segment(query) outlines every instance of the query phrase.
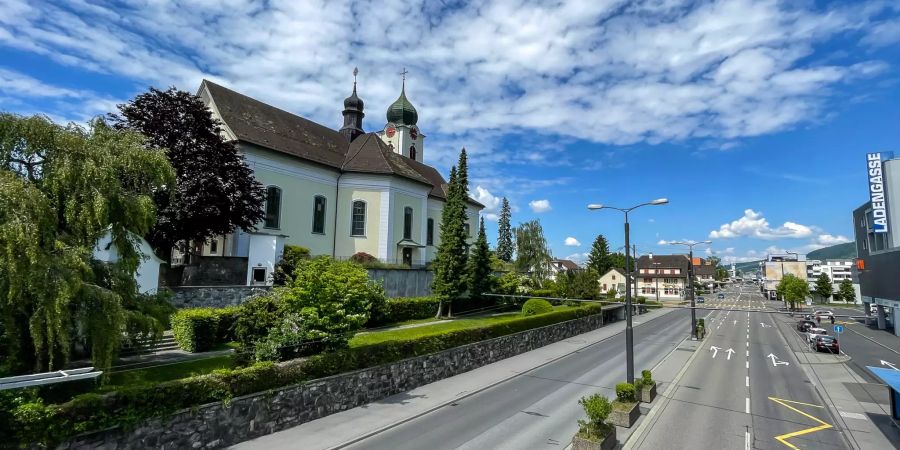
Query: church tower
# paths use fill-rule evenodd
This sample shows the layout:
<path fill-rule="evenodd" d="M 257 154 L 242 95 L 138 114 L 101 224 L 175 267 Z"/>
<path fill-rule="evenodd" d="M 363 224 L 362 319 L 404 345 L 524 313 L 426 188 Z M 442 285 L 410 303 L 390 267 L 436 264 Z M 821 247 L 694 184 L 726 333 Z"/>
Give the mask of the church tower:
<path fill-rule="evenodd" d="M 416 110 L 405 95 L 405 80 L 406 70 L 400 73 L 403 77 L 400 96 L 388 109 L 386 114 L 387 122 L 383 130 L 378 133 L 382 140 L 393 148 L 394 152 L 415 160 L 419 162 L 424 162 L 423 148 L 425 135 L 421 134 L 417 126 L 418 115 Z"/>
<path fill-rule="evenodd" d="M 353 73 L 354 79 L 352 95 L 344 100 L 344 109 L 342 113 L 344 118 L 344 123 L 339 132 L 350 142 L 364 133 L 362 126 L 362 120 L 364 117 L 364 103 L 357 95 L 356 84 L 356 78 L 358 74 L 358 69 L 354 68 Z"/>

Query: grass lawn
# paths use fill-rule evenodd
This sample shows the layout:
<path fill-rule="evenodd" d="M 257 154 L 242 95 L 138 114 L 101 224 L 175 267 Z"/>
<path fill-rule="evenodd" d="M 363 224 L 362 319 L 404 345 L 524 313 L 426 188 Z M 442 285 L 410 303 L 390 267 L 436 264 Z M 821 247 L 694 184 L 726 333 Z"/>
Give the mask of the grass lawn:
<path fill-rule="evenodd" d="M 101 388 L 101 391 L 110 391 L 123 386 L 132 386 L 144 384 L 155 384 L 160 382 L 188 377 L 194 375 L 210 373 L 214 370 L 233 367 L 231 355 L 221 355 L 213 357 L 166 364 L 150 368 L 113 372 L 109 383 Z"/>

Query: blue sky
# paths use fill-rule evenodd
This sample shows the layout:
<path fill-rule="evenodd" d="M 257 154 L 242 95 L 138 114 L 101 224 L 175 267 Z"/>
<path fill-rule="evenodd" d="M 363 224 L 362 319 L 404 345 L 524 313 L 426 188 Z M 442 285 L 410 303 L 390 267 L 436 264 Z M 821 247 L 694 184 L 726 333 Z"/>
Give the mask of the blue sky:
<path fill-rule="evenodd" d="M 490 239 L 496 237 L 495 213 L 500 197 L 507 196 L 514 206 L 513 224 L 538 217 L 555 256 L 581 259 L 598 232 L 607 236 L 614 248 L 622 245 L 622 216 L 614 211 L 586 211 L 587 202 L 623 206 L 668 196 L 670 205 L 644 208 L 632 214 L 632 240 L 641 252 L 672 252 L 662 241 L 714 239 L 711 251 L 728 260 L 752 260 L 781 249 L 804 251 L 852 239 L 851 210 L 867 199 L 863 160 L 866 151 L 899 151 L 900 5 L 895 1 L 691 1 L 685 0 L 534 2 L 503 0 L 483 3 L 402 1 L 322 2 L 69 1 L 59 2 L 0 0 L 0 109 L 23 114 L 45 114 L 58 121 L 83 122 L 153 86 L 195 91 L 204 77 L 329 126 L 341 126 L 341 101 L 350 91 L 353 67 L 359 67 L 359 93 L 366 103 L 365 129 L 382 129 L 385 109 L 398 96 L 401 69 L 408 69 L 407 95 L 419 111 L 419 125 L 425 136 L 425 159 L 446 173 L 462 145 L 469 151 L 473 195 L 486 204 Z"/>

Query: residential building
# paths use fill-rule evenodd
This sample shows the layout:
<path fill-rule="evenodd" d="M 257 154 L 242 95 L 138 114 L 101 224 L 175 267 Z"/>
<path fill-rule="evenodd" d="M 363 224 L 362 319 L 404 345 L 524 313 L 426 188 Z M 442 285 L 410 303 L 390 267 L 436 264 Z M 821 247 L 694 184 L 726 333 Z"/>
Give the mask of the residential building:
<path fill-rule="evenodd" d="M 855 295 L 854 303 L 861 303 L 859 280 L 854 261 L 850 259 L 828 259 L 823 262 L 819 260 L 807 260 L 807 279 L 809 286 L 811 292 L 815 290 L 818 277 L 823 273 L 827 275 L 832 283 L 833 292 L 837 292 L 842 281 L 849 280 L 853 283 Z M 826 300 L 833 301 L 833 296 Z"/>
<path fill-rule="evenodd" d="M 859 275 L 861 300 L 868 315 L 870 305 L 874 305 L 878 329 L 893 328 L 894 333 L 900 337 L 900 328 L 896 325 L 900 317 L 900 284 L 897 280 L 900 266 L 900 235 L 893 234 L 893 228 L 900 223 L 900 159 L 894 159 L 892 153 L 867 153 L 866 167 L 869 184 L 870 200 L 853 211 L 853 221 L 857 255 L 856 265 Z"/>
<path fill-rule="evenodd" d="M 762 266 L 763 277 L 762 290 L 765 296 L 773 301 L 777 299 L 776 288 L 786 274 L 790 274 L 795 276 L 806 282 L 808 277 L 805 256 L 792 253 L 785 254 L 772 254 L 768 255 Z"/>
<path fill-rule="evenodd" d="M 417 127 L 418 113 L 405 95 L 405 79 L 398 99 L 386 109 L 386 123 L 374 133 L 363 130 L 364 102 L 357 95 L 356 80 L 351 94 L 343 103 L 343 126 L 336 130 L 262 102 L 204 79 L 197 94 L 221 123 L 225 138 L 236 142 L 238 149 L 266 191 L 265 218 L 256 232 L 237 231 L 233 234 L 219 237 L 204 245 L 203 256 L 239 256 L 248 258 L 248 284 L 266 284 L 285 244 L 310 248 L 311 254 L 345 258 L 363 252 L 385 262 L 422 266 L 433 260 L 440 241 L 439 225 L 449 186 L 438 171 L 426 163 L 425 134 Z M 478 215 L 483 206 L 470 198 L 466 210 L 471 244 L 478 229 Z"/>
<path fill-rule="evenodd" d="M 572 272 L 582 270 L 576 263 L 570 260 L 560 259 L 555 260 L 551 260 L 549 264 L 548 278 L 553 280 L 557 280 L 557 275 L 561 274 L 565 274 L 567 272 Z"/>
<path fill-rule="evenodd" d="M 623 269 L 613 268 L 600 277 L 598 281 L 600 289 L 600 293 L 605 295 L 611 290 L 615 290 L 618 296 L 624 296 L 625 292 L 625 287 L 626 281 L 624 271 Z"/>
<path fill-rule="evenodd" d="M 637 295 L 656 300 L 675 300 L 684 298 L 689 268 L 691 263 L 687 255 L 657 255 L 649 254 L 639 257 L 636 261 L 637 272 L 635 276 L 635 284 Z"/>
<path fill-rule="evenodd" d="M 702 258 L 694 258 L 693 274 L 695 279 L 699 284 L 708 289 L 713 289 L 715 285 L 715 279 L 717 266 L 712 264 L 711 262 Z"/>

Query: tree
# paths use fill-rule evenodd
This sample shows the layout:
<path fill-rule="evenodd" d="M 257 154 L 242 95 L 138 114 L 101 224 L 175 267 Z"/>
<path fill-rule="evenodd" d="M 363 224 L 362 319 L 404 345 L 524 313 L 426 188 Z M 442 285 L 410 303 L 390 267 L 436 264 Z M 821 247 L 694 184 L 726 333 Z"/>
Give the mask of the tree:
<path fill-rule="evenodd" d="M 609 257 L 611 267 L 619 268 L 624 271 L 625 267 L 625 254 L 620 252 L 611 253 Z M 635 268 L 633 255 L 630 259 L 630 267 L 633 272 Z"/>
<path fill-rule="evenodd" d="M 452 301 L 461 296 L 467 289 L 467 234 L 464 226 L 467 220 L 466 209 L 466 203 L 468 199 L 467 175 L 459 171 L 455 165 L 451 170 L 447 198 L 442 213 L 440 231 L 440 242 L 436 256 L 432 266 L 434 271 L 434 277 L 432 289 L 439 299 L 438 310 L 435 317 L 441 317 L 443 313 L 443 305 L 447 302 L 447 316 L 452 315 Z M 468 170 L 465 149 L 460 152 L 459 165 L 464 173 Z"/>
<path fill-rule="evenodd" d="M 147 148 L 153 151 L 167 148 L 166 155 L 176 173 L 176 182 L 158 190 L 154 198 L 158 212 L 158 221 L 147 235 L 148 241 L 169 261 L 172 247 L 180 242 L 185 253 L 190 251 L 189 243 L 198 244 L 212 237 L 230 233 L 239 228 L 250 232 L 264 217 L 264 190 L 238 152 L 235 143 L 223 140 L 221 124 L 215 119 L 199 97 L 173 88 L 163 91 L 154 88 L 117 107 L 121 115 L 110 115 L 116 127 L 138 131 L 147 137 Z"/>
<path fill-rule="evenodd" d="M 821 273 L 816 279 L 814 293 L 822 298 L 822 302 L 826 302 L 830 299 L 834 292 L 832 283 L 830 277 L 825 273 Z"/>
<path fill-rule="evenodd" d="M 501 210 L 498 225 L 498 230 L 497 257 L 506 262 L 511 262 L 513 257 L 513 248 L 512 235 L 510 221 L 511 215 L 509 202 L 506 197 L 503 197 Z"/>
<path fill-rule="evenodd" d="M 490 291 L 492 282 L 491 254 L 487 240 L 484 225 L 483 217 L 480 222 L 479 232 L 468 261 L 469 266 L 468 271 L 469 291 L 472 298 L 481 298 L 483 294 Z"/>
<path fill-rule="evenodd" d="M 841 298 L 844 302 L 856 302 L 856 295 L 854 287 L 852 282 L 848 279 L 843 279 L 839 285 L 838 292 L 834 295 Z"/>
<path fill-rule="evenodd" d="M 799 278 L 791 274 L 786 274 L 778 284 L 776 287 L 777 294 L 783 298 L 789 303 L 791 309 L 794 310 L 796 305 L 804 301 L 809 294 L 809 288 L 807 283 Z"/>
<path fill-rule="evenodd" d="M 134 234 L 145 234 L 156 221 L 152 193 L 174 182 L 175 175 L 162 149 L 145 151 L 143 137 L 135 132 L 115 130 L 101 120 L 94 120 L 87 129 L 72 124 L 64 128 L 41 116 L 27 118 L 0 113 L 0 319 L 4 333 L 0 333 L 0 357 L 13 372 L 40 371 L 61 368 L 68 360 L 74 342 L 79 341 L 89 347 L 95 367 L 109 368 L 125 332 L 146 330 L 157 320 L 142 313 L 133 276 L 141 258 L 134 242 Z M 107 264 L 92 260 L 92 251 L 99 238 L 109 231 L 120 256 L 119 262 Z"/>
<path fill-rule="evenodd" d="M 521 272 L 527 272 L 531 274 L 532 280 L 536 286 L 541 286 L 542 281 L 547 277 L 549 270 L 549 263 L 551 259 L 551 255 L 539 221 L 535 219 L 521 224 L 515 229 L 516 241 L 516 253 L 517 257 L 516 262 L 517 269 Z"/>
<path fill-rule="evenodd" d="M 612 267 L 612 259 L 609 250 L 608 242 L 602 234 L 596 237 L 593 243 L 587 262 L 587 267 L 591 269 L 600 276 L 606 273 Z"/>
<path fill-rule="evenodd" d="M 597 281 L 598 275 L 591 269 L 574 271 L 567 271 L 558 275 L 557 285 L 560 296 L 564 298 L 581 299 L 596 299 L 601 297 Z"/>

